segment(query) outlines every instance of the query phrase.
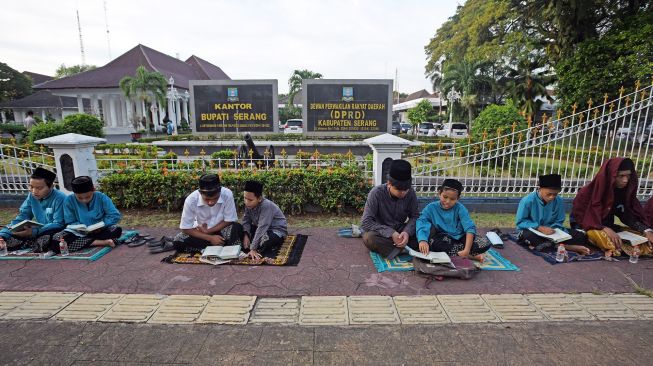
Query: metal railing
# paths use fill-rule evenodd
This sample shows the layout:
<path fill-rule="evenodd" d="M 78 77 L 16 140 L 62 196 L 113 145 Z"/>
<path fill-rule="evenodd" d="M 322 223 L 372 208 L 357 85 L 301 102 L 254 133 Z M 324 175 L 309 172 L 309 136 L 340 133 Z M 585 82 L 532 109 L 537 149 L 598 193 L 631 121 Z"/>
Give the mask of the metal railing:
<path fill-rule="evenodd" d="M 44 148 L 42 151 L 35 151 L 23 148 L 14 145 L 0 144 L 0 193 L 22 195 L 29 191 L 29 177 L 34 169 L 41 167 L 55 172 L 55 167 L 54 156 L 46 153 Z"/>
<path fill-rule="evenodd" d="M 595 175 L 604 160 L 616 156 L 630 157 L 635 163 L 639 178 L 638 197 L 647 198 L 653 194 L 653 116 L 650 112 L 652 103 L 652 85 L 640 90 L 638 84 L 634 92 L 625 95 L 622 87 L 618 99 L 608 101 L 606 95 L 602 104 L 594 106 L 590 99 L 586 109 L 577 113 L 575 104 L 572 114 L 563 118 L 559 112 L 556 118 L 535 126 L 530 124 L 526 129 L 516 130 L 515 123 L 509 133 L 503 134 L 499 130 L 496 137 L 485 138 L 479 142 L 473 142 L 469 139 L 462 140 L 451 147 L 432 152 L 407 154 L 403 157 L 413 162 L 415 189 L 420 195 L 432 195 L 445 178 L 459 178 L 465 187 L 465 193 L 477 196 L 520 196 L 535 189 L 538 182 L 537 177 L 542 174 L 558 173 L 563 177 L 563 196 L 572 196 Z"/>

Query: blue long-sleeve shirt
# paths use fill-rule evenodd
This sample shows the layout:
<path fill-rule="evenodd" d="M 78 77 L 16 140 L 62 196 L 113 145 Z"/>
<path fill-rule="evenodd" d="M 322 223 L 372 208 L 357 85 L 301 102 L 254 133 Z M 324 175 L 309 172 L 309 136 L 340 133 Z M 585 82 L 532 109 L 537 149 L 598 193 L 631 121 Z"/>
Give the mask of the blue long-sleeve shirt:
<path fill-rule="evenodd" d="M 44 226 L 32 228 L 32 236 L 38 236 L 45 231 L 54 230 L 58 230 L 64 228 L 64 202 L 66 198 L 66 194 L 56 189 L 52 189 L 49 195 L 42 199 L 37 199 L 30 192 L 19 208 L 19 213 L 16 217 L 8 226 L 14 225 L 25 220 L 33 220 L 42 224 Z M 4 228 L 0 232 L 0 236 L 7 238 L 11 237 L 11 230 Z"/>
<path fill-rule="evenodd" d="M 454 239 L 459 240 L 467 233 L 476 234 L 476 227 L 470 216 L 468 210 L 460 202 L 456 202 L 452 208 L 448 210 L 443 209 L 439 201 L 436 201 L 429 204 L 424 208 L 419 217 L 416 224 L 417 237 L 418 241 L 428 241 L 431 226 L 434 226 L 438 232 L 442 232 Z"/>
<path fill-rule="evenodd" d="M 517 229 L 520 230 L 526 230 L 530 228 L 536 228 L 540 226 L 544 226 L 554 228 L 558 228 L 567 231 L 563 226 L 565 218 L 565 211 L 562 199 L 558 197 L 546 204 L 539 196 L 538 191 L 534 191 L 520 200 L 515 220 Z"/>
<path fill-rule="evenodd" d="M 88 204 L 79 202 L 74 194 L 67 197 L 64 203 L 64 216 L 66 225 L 81 224 L 87 225 L 92 225 L 103 220 L 106 226 L 116 225 L 121 220 L 121 215 L 109 197 L 103 193 L 95 191 L 91 200 Z"/>

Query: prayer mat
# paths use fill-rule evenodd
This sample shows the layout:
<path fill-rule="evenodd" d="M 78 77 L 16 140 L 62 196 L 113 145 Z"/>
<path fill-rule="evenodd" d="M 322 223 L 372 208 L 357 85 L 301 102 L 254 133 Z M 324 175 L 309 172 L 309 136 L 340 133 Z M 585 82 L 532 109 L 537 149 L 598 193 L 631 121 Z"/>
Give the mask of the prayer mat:
<path fill-rule="evenodd" d="M 373 263 L 376 268 L 378 272 L 393 271 L 410 271 L 414 270 L 412 262 L 413 257 L 407 253 L 403 253 L 396 256 L 393 259 L 389 260 L 383 257 L 379 254 L 375 252 L 370 251 L 369 253 Z"/>
<path fill-rule="evenodd" d="M 473 261 L 474 265 L 482 270 L 497 271 L 520 271 L 519 267 L 515 265 L 511 262 L 505 258 L 498 252 L 492 248 L 484 253 L 484 262 Z"/>
<path fill-rule="evenodd" d="M 370 256 L 378 272 L 393 271 L 410 271 L 414 269 L 412 262 L 413 257 L 406 253 L 402 253 L 391 260 L 384 258 L 379 254 L 374 252 L 370 252 Z M 491 248 L 484 255 L 484 263 L 474 261 L 474 264 L 482 270 L 501 271 L 520 271 L 519 267 L 513 264 L 499 253 Z"/>
<path fill-rule="evenodd" d="M 529 252 L 544 259 L 547 262 L 551 264 L 571 263 L 578 262 L 591 261 L 595 261 L 604 259 L 603 253 L 600 251 L 593 252 L 588 255 L 581 255 L 574 252 L 567 251 L 567 257 L 566 261 L 562 262 L 558 262 L 556 259 L 556 251 L 546 252 L 542 252 L 532 249 L 531 249 L 526 246 L 519 243 L 518 236 L 518 232 L 509 233 L 510 239 Z"/>
<path fill-rule="evenodd" d="M 71 252 L 69 256 L 56 255 L 43 259 L 46 260 L 65 260 L 69 259 L 74 260 L 87 260 L 94 261 L 99 259 L 107 253 L 111 251 L 112 248 L 108 247 L 90 247 L 75 252 Z M 39 253 L 35 253 L 30 249 L 18 250 L 10 251 L 7 256 L 0 256 L 0 260 L 26 260 L 39 259 Z"/>
<path fill-rule="evenodd" d="M 285 239 L 281 247 L 276 250 L 262 253 L 264 257 L 258 260 L 247 258 L 237 260 L 233 260 L 224 264 L 237 265 L 262 265 L 264 264 L 278 266 L 296 266 L 299 262 L 307 241 L 307 235 L 298 234 L 296 235 L 288 235 Z M 176 253 L 163 259 L 162 261 L 170 263 L 193 264 L 208 264 L 199 261 L 200 254 Z"/>

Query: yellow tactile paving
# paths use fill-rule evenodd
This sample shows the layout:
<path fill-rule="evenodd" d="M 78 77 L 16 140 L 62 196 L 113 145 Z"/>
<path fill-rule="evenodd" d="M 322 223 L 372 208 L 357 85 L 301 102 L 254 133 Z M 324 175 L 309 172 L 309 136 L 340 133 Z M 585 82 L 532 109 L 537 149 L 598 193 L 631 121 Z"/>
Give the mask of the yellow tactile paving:
<path fill-rule="evenodd" d="M 349 325 L 349 317 L 346 296 L 302 296 L 301 301 L 299 319 L 299 323 L 303 325 Z"/>
<path fill-rule="evenodd" d="M 256 303 L 250 318 L 250 323 L 297 323 L 299 314 L 299 298 L 260 298 Z"/>
<path fill-rule="evenodd" d="M 397 296 L 393 297 L 396 308 L 402 324 L 433 324 L 446 323 L 450 322 L 441 305 L 435 295 L 425 295 L 421 296 Z"/>
<path fill-rule="evenodd" d="M 39 293 L 33 292 L 20 292 L 6 291 L 1 293 L 0 294 L 0 317 L 10 311 L 21 305 Z"/>
<path fill-rule="evenodd" d="M 78 321 L 96 321 L 121 299 L 125 295 L 121 294 L 84 294 L 78 298 L 55 316 L 55 320 Z"/>
<path fill-rule="evenodd" d="M 537 321 L 543 321 L 547 320 L 546 316 L 542 313 L 533 305 L 528 301 L 526 297 L 520 294 L 512 294 L 490 295 L 486 294 L 481 296 L 497 315 L 501 321 L 506 322 Z"/>
<path fill-rule="evenodd" d="M 209 302 L 200 316 L 198 320 L 199 323 L 234 324 L 246 324 L 248 321 L 256 300 L 256 296 L 217 295 L 211 297 Z"/>
<path fill-rule="evenodd" d="M 568 295 L 551 293 L 553 294 L 531 294 L 525 295 L 527 299 L 543 313 L 548 319 L 560 321 L 567 320 L 593 320 L 596 318 L 584 308 L 572 300 Z"/>
<path fill-rule="evenodd" d="M 400 319 L 391 296 L 352 296 L 348 298 L 348 304 L 350 324 L 400 324 Z"/>
<path fill-rule="evenodd" d="M 607 294 L 596 295 L 589 293 L 585 293 L 577 295 L 569 295 L 572 300 L 584 308 L 590 313 L 600 320 L 614 320 L 637 319 L 637 315 L 633 311 L 611 295 Z"/>
<path fill-rule="evenodd" d="M 438 295 L 437 297 L 451 321 L 455 323 L 462 323 L 493 322 L 499 322 L 500 320 L 490 307 L 485 302 L 480 295 Z"/>
<path fill-rule="evenodd" d="M 653 319 L 653 298 L 644 295 L 634 294 L 616 294 L 612 296 L 635 312 L 640 318 L 647 319 Z"/>
<path fill-rule="evenodd" d="M 26 301 L 6 313 L 1 317 L 4 319 L 49 319 L 63 309 L 77 298 L 83 294 L 80 292 L 41 292 L 31 297 Z"/>
<path fill-rule="evenodd" d="M 160 305 L 165 297 L 164 295 L 129 294 L 124 296 L 124 297 L 98 320 L 102 322 L 135 322 L 139 323 L 146 322 L 152 315 Z"/>
<path fill-rule="evenodd" d="M 192 295 L 171 295 L 166 297 L 156 311 L 148 321 L 148 323 L 169 324 L 187 324 L 195 322 L 199 317 L 210 300 L 210 296 Z"/>

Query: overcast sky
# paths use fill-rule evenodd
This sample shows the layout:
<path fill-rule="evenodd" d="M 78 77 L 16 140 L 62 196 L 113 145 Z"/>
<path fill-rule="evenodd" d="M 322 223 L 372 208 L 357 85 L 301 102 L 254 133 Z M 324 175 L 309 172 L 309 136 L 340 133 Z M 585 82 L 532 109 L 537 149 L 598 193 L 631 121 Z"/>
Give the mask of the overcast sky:
<path fill-rule="evenodd" d="M 465 1 L 439 0 L 333 0 L 187 0 L 183 1 L 87 0 L 21 0 L 2 2 L 2 31 L 0 35 L 0 60 L 15 69 L 53 75 L 59 64 L 73 65 L 82 63 L 76 13 L 79 9 L 86 63 L 101 66 L 140 43 L 174 57 L 178 54 L 182 61 L 194 54 L 220 67 L 233 79 L 278 79 L 280 94 L 288 91 L 287 81 L 294 69 L 307 69 L 322 73 L 325 78 L 364 78 L 393 79 L 398 68 L 398 90 L 409 93 L 422 89 L 433 90 L 423 72 L 427 60 L 423 49 L 440 25 L 455 13 L 456 6 Z M 106 3 L 110 43 L 110 54 L 105 21 L 104 3 Z"/>

